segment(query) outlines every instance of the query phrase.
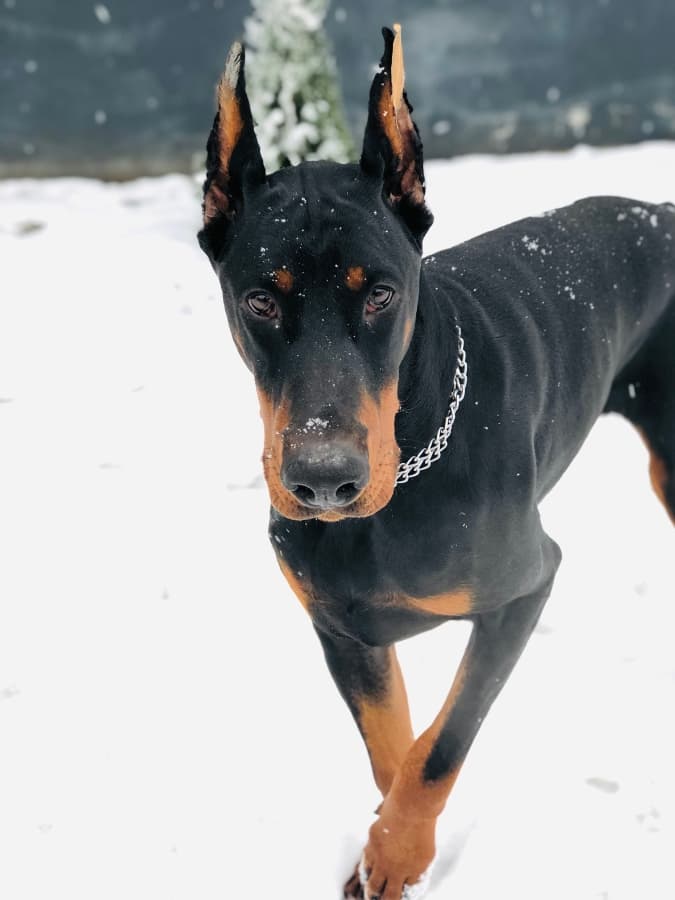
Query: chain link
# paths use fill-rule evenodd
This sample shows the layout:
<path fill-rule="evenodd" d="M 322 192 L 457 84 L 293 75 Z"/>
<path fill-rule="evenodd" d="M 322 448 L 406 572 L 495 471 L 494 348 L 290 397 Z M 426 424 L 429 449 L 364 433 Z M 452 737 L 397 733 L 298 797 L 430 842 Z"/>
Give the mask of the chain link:
<path fill-rule="evenodd" d="M 444 422 L 427 446 L 406 461 L 399 464 L 395 481 L 396 485 L 404 484 L 424 471 L 440 458 L 441 453 L 447 448 L 449 439 L 453 428 L 458 409 L 464 397 L 467 383 L 468 367 L 464 343 L 460 327 L 456 326 L 458 337 L 458 359 L 453 381 L 453 387 L 450 397 L 449 409 Z"/>

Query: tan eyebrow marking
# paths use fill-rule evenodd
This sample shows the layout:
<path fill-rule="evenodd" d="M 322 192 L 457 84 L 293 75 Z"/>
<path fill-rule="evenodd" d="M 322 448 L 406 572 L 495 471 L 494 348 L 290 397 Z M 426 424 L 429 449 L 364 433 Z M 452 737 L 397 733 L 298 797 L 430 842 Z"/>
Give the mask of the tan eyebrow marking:
<path fill-rule="evenodd" d="M 283 268 L 277 269 L 273 273 L 273 281 L 280 291 L 287 294 L 292 290 L 294 282 L 294 278 L 291 272 L 284 267 Z"/>
<path fill-rule="evenodd" d="M 353 291 L 359 291 L 363 286 L 366 278 L 364 268 L 361 266 L 353 266 L 348 268 L 345 279 L 345 283 L 348 288 Z"/>

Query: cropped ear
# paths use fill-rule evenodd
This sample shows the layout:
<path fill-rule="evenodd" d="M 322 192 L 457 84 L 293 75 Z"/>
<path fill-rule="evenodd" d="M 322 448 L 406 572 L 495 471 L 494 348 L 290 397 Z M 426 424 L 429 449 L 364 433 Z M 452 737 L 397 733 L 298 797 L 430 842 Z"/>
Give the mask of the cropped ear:
<path fill-rule="evenodd" d="M 402 45 L 401 26 L 396 24 L 393 32 L 388 28 L 382 28 L 385 47 L 379 70 L 373 80 L 370 92 L 368 120 L 365 133 L 361 161 L 362 170 L 371 177 L 383 176 L 383 193 L 385 198 L 405 221 L 419 243 L 434 220 L 425 203 L 425 188 L 422 145 L 417 127 L 412 118 L 412 109 L 404 89 L 405 76 Z"/>
<path fill-rule="evenodd" d="M 266 177 L 263 161 L 255 134 L 252 115 L 245 87 L 244 63 L 245 59 L 244 47 L 237 41 L 229 51 L 224 71 L 217 88 L 217 111 L 207 143 L 207 168 L 203 200 L 203 228 L 198 237 L 202 247 L 213 259 L 222 245 L 228 226 L 241 210 L 246 188 L 264 183 Z"/>

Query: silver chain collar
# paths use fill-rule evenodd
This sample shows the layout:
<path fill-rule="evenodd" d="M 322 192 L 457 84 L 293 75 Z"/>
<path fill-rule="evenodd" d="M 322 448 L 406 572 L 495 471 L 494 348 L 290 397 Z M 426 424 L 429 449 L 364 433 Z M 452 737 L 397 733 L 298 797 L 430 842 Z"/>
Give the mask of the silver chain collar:
<path fill-rule="evenodd" d="M 428 468 L 440 458 L 441 454 L 447 447 L 458 409 L 464 397 L 467 384 L 468 366 L 461 329 L 457 324 L 458 344 L 458 359 L 454 377 L 448 412 L 444 422 L 427 446 L 406 461 L 399 464 L 395 481 L 395 485 L 404 484 Z"/>

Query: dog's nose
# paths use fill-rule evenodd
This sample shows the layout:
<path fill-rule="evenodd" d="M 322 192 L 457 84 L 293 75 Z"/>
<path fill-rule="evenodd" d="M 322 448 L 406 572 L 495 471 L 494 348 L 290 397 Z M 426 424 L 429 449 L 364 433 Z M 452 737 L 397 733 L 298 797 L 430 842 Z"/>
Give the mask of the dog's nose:
<path fill-rule="evenodd" d="M 282 483 L 304 506 L 325 510 L 347 506 L 355 500 L 369 481 L 369 466 L 366 454 L 345 442 L 332 440 L 303 444 L 292 450 L 285 451 L 281 474 Z"/>

